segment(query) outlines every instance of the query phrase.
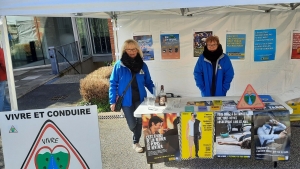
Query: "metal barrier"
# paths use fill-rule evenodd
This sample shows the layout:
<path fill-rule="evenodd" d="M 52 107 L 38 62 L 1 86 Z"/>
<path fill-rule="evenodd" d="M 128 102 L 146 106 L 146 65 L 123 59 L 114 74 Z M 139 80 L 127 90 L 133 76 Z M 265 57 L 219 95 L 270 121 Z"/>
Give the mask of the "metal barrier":
<path fill-rule="evenodd" d="M 75 68 L 73 65 L 79 62 L 80 62 L 80 58 L 77 41 L 71 43 L 59 46 L 53 47 L 49 47 L 48 50 L 51 62 L 52 68 L 52 72 L 53 74 L 57 74 L 70 67 L 70 66 L 79 74 L 80 74 Z"/>

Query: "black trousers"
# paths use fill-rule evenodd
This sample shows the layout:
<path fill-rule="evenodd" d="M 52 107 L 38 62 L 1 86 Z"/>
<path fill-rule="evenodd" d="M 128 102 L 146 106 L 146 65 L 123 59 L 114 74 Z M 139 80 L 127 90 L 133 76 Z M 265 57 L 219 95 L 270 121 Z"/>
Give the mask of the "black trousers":
<path fill-rule="evenodd" d="M 198 135 L 194 135 L 194 139 L 195 149 L 195 155 L 198 156 L 199 146 L 199 141 L 198 137 L 200 137 Z"/>

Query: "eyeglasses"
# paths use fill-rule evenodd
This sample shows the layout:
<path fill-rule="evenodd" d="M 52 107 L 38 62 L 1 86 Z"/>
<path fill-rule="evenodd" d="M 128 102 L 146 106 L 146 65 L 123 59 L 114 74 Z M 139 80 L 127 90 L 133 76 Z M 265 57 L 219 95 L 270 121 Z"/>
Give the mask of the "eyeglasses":
<path fill-rule="evenodd" d="M 207 44 L 208 47 L 216 47 L 218 45 L 216 44 Z"/>
<path fill-rule="evenodd" d="M 124 49 L 128 52 L 136 52 L 138 50 L 135 48 L 133 49 Z"/>

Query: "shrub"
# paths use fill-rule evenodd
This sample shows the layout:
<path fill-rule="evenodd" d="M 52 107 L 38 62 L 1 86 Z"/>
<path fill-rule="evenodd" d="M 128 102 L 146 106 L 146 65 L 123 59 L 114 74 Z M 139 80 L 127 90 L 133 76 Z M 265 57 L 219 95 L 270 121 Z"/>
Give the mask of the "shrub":
<path fill-rule="evenodd" d="M 102 67 L 98 69 L 87 75 L 87 77 L 95 78 L 100 79 L 109 79 L 112 72 L 113 67 L 111 66 L 105 66 L 103 67 Z"/>
<path fill-rule="evenodd" d="M 94 105 L 97 105 L 99 113 L 100 112 L 106 112 L 110 111 L 109 98 L 108 94 L 109 92 L 109 78 L 111 74 L 113 66 L 106 66 L 98 69 L 94 71 L 85 77 L 84 79 L 80 80 L 80 93 L 84 101 L 88 102 Z"/>

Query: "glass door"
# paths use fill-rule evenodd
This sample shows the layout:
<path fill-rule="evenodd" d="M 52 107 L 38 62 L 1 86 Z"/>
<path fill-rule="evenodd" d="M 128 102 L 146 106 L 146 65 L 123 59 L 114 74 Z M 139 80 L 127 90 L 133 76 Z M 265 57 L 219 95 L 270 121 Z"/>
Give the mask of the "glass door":
<path fill-rule="evenodd" d="M 82 55 L 83 57 L 87 57 L 90 53 L 88 42 L 88 30 L 87 32 L 88 28 L 86 27 L 87 23 L 86 25 L 86 19 L 84 18 L 76 18 L 76 22 L 78 34 L 78 37 L 80 42 Z"/>
<path fill-rule="evenodd" d="M 89 26 L 91 35 L 91 39 L 93 51 L 93 54 L 97 55 L 106 54 L 110 54 L 111 52 L 110 38 L 109 34 L 108 21 L 107 19 L 91 18 L 89 18 Z"/>

